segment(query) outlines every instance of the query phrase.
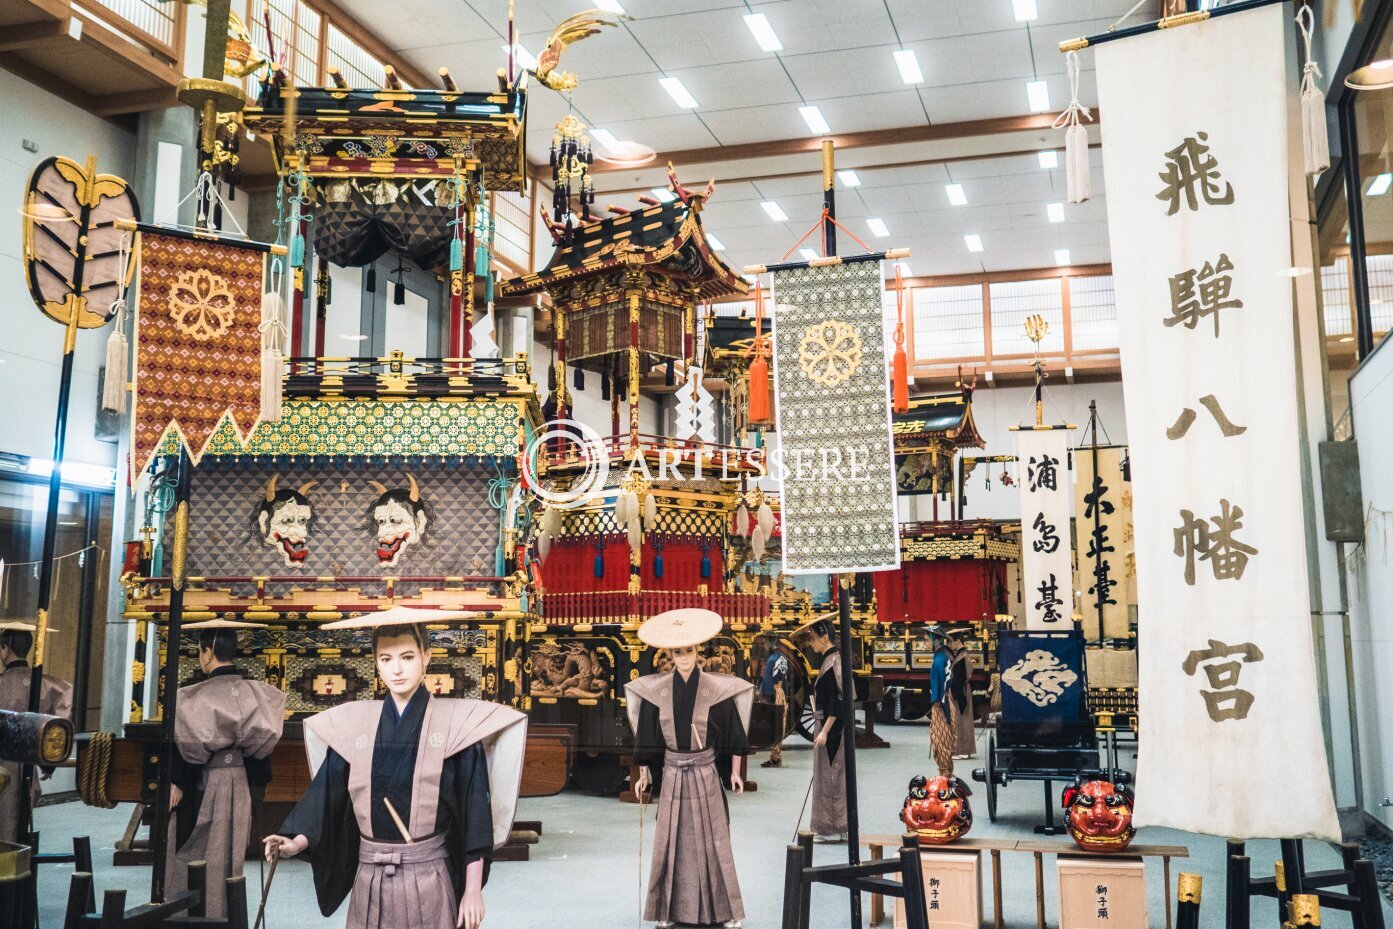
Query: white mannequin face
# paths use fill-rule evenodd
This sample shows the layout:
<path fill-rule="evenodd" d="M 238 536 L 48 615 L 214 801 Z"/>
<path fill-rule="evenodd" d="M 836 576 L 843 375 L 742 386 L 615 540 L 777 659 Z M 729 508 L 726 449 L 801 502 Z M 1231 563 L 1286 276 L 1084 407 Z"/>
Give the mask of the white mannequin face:
<path fill-rule="evenodd" d="M 684 677 L 688 677 L 697 666 L 699 652 L 697 647 L 693 646 L 674 648 L 669 650 L 674 663 L 675 670 Z"/>
<path fill-rule="evenodd" d="M 375 657 L 377 672 L 387 688 L 395 696 L 409 700 L 424 679 L 428 656 L 423 653 L 412 636 L 404 635 L 399 637 L 383 638 L 379 641 Z"/>

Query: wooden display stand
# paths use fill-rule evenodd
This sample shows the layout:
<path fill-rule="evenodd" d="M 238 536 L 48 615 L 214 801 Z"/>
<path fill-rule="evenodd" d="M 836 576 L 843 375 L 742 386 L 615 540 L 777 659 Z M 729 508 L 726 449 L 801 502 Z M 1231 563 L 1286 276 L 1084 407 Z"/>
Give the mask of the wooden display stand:
<path fill-rule="evenodd" d="M 1109 857 L 1059 854 L 1057 860 L 1060 907 L 1059 929 L 1144 929 L 1148 926 L 1144 861 L 1139 857 L 1124 856 Z"/>
<path fill-rule="evenodd" d="M 920 853 L 925 899 L 930 929 L 980 929 L 982 912 L 981 857 L 978 851 L 954 851 L 945 846 L 942 850 L 925 850 Z M 896 901 L 893 929 L 906 929 L 905 905 L 903 901 Z"/>

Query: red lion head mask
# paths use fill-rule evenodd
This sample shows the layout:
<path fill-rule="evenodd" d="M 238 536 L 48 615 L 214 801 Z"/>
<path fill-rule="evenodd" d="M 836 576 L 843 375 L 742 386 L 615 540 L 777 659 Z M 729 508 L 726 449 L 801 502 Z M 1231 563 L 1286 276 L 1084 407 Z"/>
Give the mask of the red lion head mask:
<path fill-rule="evenodd" d="M 935 777 L 930 779 L 920 775 L 913 778 L 900 817 L 907 827 L 917 833 L 922 842 L 930 844 L 948 844 L 963 836 L 970 830 L 973 820 L 969 800 L 971 793 L 966 784 L 956 777 Z"/>
<path fill-rule="evenodd" d="M 1132 822 L 1134 799 L 1128 786 L 1103 780 L 1085 782 L 1078 782 L 1065 790 L 1063 800 L 1069 833 L 1082 849 L 1093 852 L 1121 852 L 1132 842 L 1136 832 Z"/>

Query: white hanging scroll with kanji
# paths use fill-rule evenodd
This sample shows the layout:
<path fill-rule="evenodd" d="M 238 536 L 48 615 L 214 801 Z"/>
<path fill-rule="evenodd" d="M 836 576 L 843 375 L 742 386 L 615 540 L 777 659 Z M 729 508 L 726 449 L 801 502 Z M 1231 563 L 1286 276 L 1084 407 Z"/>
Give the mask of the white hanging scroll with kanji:
<path fill-rule="evenodd" d="M 1295 64 L 1288 58 L 1289 5 L 1278 4 L 1099 45 L 1096 50 L 1106 187 L 1132 473 L 1139 614 L 1140 718 L 1136 822 L 1233 837 L 1339 837 L 1324 748 L 1310 625 L 1293 330 L 1293 265 L 1310 266 L 1308 250 L 1293 261 L 1289 182 L 1303 183 Z"/>
<path fill-rule="evenodd" d="M 1022 595 L 1027 629 L 1068 630 L 1073 628 L 1071 619 L 1074 609 L 1070 524 L 1073 497 L 1069 474 L 1069 431 L 1063 428 L 1045 429 L 1022 428 L 1017 434 L 1018 460 L 1022 529 Z"/>

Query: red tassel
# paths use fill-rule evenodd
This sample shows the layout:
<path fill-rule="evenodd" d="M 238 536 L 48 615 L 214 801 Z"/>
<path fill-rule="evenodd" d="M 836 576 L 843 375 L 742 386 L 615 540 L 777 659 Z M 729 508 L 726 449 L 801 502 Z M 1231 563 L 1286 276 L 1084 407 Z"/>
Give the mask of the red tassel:
<path fill-rule="evenodd" d="M 772 418 L 770 405 L 768 364 L 762 355 L 757 353 L 751 363 L 749 370 L 749 421 L 757 423 L 767 422 Z"/>
<path fill-rule="evenodd" d="M 904 413 L 909 411 L 909 394 L 907 370 L 907 355 L 902 345 L 898 345 L 893 356 L 892 369 L 893 397 L 893 409 L 895 413 Z"/>

